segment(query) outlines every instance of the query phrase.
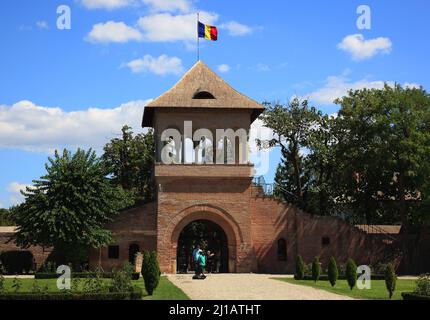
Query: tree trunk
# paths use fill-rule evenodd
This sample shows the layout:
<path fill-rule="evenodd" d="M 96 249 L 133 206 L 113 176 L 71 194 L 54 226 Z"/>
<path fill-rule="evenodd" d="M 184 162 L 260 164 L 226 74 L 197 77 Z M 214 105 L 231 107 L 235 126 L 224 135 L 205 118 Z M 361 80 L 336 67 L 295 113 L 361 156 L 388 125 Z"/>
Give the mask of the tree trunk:
<path fill-rule="evenodd" d="M 404 183 L 404 176 L 403 172 L 400 172 L 398 177 L 399 185 L 399 213 L 401 218 L 402 226 L 402 247 L 404 266 L 405 264 L 408 273 L 411 269 L 411 264 L 409 250 L 408 246 L 409 242 L 409 224 L 407 212 L 406 199 L 406 195 Z"/>

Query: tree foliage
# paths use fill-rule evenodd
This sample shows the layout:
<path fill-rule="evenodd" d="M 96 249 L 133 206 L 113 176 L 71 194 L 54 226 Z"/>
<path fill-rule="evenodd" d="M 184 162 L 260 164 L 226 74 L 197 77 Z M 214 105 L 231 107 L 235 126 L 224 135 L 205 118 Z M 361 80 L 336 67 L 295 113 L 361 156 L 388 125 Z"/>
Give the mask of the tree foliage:
<path fill-rule="evenodd" d="M 332 287 L 334 287 L 338 279 L 338 269 L 336 261 L 337 260 L 333 257 L 331 257 L 329 262 L 328 269 L 328 278 L 330 283 Z"/>
<path fill-rule="evenodd" d="M 387 290 L 389 294 L 389 298 L 391 299 L 393 294 L 395 290 L 396 284 L 396 275 L 392 264 L 388 264 L 386 267 L 384 274 L 385 276 L 385 283 Z"/>
<path fill-rule="evenodd" d="M 295 278 L 296 280 L 300 280 L 304 279 L 306 266 L 301 255 L 298 255 L 296 259 L 296 267 Z"/>
<path fill-rule="evenodd" d="M 4 208 L 0 208 L 0 226 L 13 226 L 14 224 L 10 215 L 10 211 L 9 210 Z"/>
<path fill-rule="evenodd" d="M 312 264 L 312 279 L 316 282 L 318 281 L 321 274 L 321 267 L 320 262 L 318 257 L 315 257 Z"/>
<path fill-rule="evenodd" d="M 261 148 L 280 147 L 282 158 L 275 177 L 276 186 L 275 194 L 311 213 L 322 215 L 340 215 L 353 223 L 383 224 L 402 223 L 403 231 L 408 234 L 408 225 L 430 223 L 430 164 L 428 160 L 430 156 L 430 95 L 421 88 L 403 88 L 399 85 L 391 86 L 386 85 L 383 89 L 366 89 L 350 91 L 347 96 L 334 101 L 341 107 L 336 118 L 323 115 L 305 101 L 294 99 L 286 105 L 274 104 L 267 104 L 268 108 L 261 118 L 265 126 L 272 129 L 274 133 L 273 139 L 258 142 Z"/>
<path fill-rule="evenodd" d="M 346 266 L 345 274 L 347 282 L 351 290 L 355 287 L 357 279 L 357 267 L 355 263 L 352 259 L 348 259 Z"/>
<path fill-rule="evenodd" d="M 16 244 L 25 247 L 36 245 L 47 247 L 54 247 L 59 262 L 72 262 L 69 254 L 73 252 L 73 256 L 79 251 L 88 248 L 98 248 L 111 242 L 111 232 L 103 228 L 104 224 L 112 219 L 118 210 L 129 203 L 125 194 L 120 187 L 115 187 L 106 176 L 107 170 L 103 163 L 91 149 L 87 151 L 79 149 L 73 154 L 65 149 L 61 155 L 56 151 L 53 157 L 48 158 L 48 162 L 45 166 L 47 173 L 38 180 L 33 180 L 33 187 L 27 187 L 25 192 L 22 192 L 26 201 L 13 209 L 12 216 L 18 227 L 15 237 Z"/>
<path fill-rule="evenodd" d="M 131 194 L 135 202 L 139 202 L 143 201 L 147 202 L 153 199 L 154 195 L 154 187 L 152 178 L 155 153 L 155 144 L 152 130 L 145 134 L 141 133 L 134 136 L 129 126 L 122 127 L 122 134 L 121 138 L 115 138 L 105 145 L 104 149 L 104 153 L 102 157 L 105 162 L 112 177 L 112 181 L 115 185 L 120 186 L 125 190 Z"/>
<path fill-rule="evenodd" d="M 159 283 L 160 277 L 160 270 L 156 252 L 154 250 L 153 252 L 145 251 L 144 253 L 142 267 L 142 275 L 144 280 L 146 292 L 150 295 L 152 295 L 154 290 L 156 289 Z"/>

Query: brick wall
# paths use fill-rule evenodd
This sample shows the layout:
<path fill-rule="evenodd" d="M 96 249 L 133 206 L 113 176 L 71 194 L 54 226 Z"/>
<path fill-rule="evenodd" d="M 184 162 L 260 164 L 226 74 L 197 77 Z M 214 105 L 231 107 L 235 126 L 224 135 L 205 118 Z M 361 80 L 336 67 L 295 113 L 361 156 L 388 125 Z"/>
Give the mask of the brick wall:
<path fill-rule="evenodd" d="M 98 267 L 100 258 L 102 270 L 109 271 L 113 268 L 121 268 L 125 263 L 129 261 L 129 251 L 130 245 L 138 245 L 141 252 L 148 250 L 156 250 L 156 203 L 150 203 L 122 211 L 112 222 L 106 225 L 106 228 L 112 231 L 113 235 L 113 241 L 112 245 L 119 246 L 119 259 L 110 259 L 108 255 L 108 247 L 104 247 L 100 249 L 95 249 L 90 251 L 89 258 L 90 268 L 94 269 Z"/>
<path fill-rule="evenodd" d="M 36 263 L 37 268 L 43 264 L 51 252 L 50 248 L 44 248 L 37 246 L 33 246 L 29 248 L 23 249 L 19 247 L 15 244 L 13 240 L 9 241 L 13 235 L 15 231 L 15 227 L 0 227 L 0 252 L 11 251 L 28 251 L 32 252 L 34 258 Z"/>
<path fill-rule="evenodd" d="M 357 228 L 338 218 L 332 217 L 312 216 L 292 206 L 286 205 L 270 198 L 252 198 L 251 203 L 252 226 L 253 244 L 256 252 L 259 272 L 282 273 L 293 273 L 295 269 L 295 259 L 299 253 L 307 263 L 311 263 L 314 257 L 318 256 L 324 269 L 328 266 L 329 257 L 334 256 L 340 264 L 344 264 L 348 258 L 353 258 L 357 264 L 373 264 L 384 256 L 386 247 L 381 240 L 369 236 Z M 281 238 L 286 240 L 287 254 L 287 261 L 278 261 L 278 242 Z M 323 244 L 323 238 L 328 239 L 329 243 Z"/>

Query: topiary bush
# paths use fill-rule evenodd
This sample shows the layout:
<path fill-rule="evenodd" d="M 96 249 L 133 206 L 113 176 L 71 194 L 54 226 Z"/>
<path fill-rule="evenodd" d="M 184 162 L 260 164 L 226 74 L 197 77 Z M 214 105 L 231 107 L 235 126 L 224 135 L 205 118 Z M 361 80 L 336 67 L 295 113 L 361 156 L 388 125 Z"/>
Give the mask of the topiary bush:
<path fill-rule="evenodd" d="M 318 281 L 321 274 L 321 267 L 320 262 L 318 257 L 315 257 L 312 264 L 312 279 L 316 282 Z"/>
<path fill-rule="evenodd" d="M 28 273 L 32 270 L 33 266 L 33 254 L 29 251 L 5 251 L 0 254 L 0 261 L 4 268 L 7 274 L 17 274 Z"/>
<path fill-rule="evenodd" d="M 160 270 L 156 254 L 156 252 L 150 252 L 146 251 L 143 257 L 142 270 L 142 274 L 144 281 L 146 290 L 148 295 L 152 295 L 154 290 L 158 286 L 160 277 Z"/>
<path fill-rule="evenodd" d="M 330 259 L 328 267 L 328 278 L 330 283 L 332 287 L 334 287 L 338 278 L 339 274 L 337 264 L 335 258 L 332 256 Z"/>
<path fill-rule="evenodd" d="M 352 259 L 350 259 L 347 261 L 345 273 L 346 279 L 351 290 L 355 287 L 357 279 L 357 267 L 355 263 Z"/>
<path fill-rule="evenodd" d="M 296 259 L 296 269 L 295 278 L 296 280 L 300 280 L 304 279 L 305 273 L 305 271 L 306 267 L 302 257 L 300 256 L 302 255 L 298 255 Z"/>
<path fill-rule="evenodd" d="M 396 275 L 393 267 L 392 264 L 388 264 L 386 267 L 385 272 L 385 283 L 387 290 L 389 294 L 389 298 L 391 299 L 393 294 L 395 290 L 396 284 Z"/>

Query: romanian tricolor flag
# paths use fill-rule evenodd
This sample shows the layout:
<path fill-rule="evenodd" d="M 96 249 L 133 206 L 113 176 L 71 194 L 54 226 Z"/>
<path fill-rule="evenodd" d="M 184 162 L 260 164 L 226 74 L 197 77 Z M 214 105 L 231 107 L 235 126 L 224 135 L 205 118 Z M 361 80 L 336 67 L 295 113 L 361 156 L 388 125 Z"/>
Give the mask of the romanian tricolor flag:
<path fill-rule="evenodd" d="M 207 25 L 204 24 L 199 21 L 198 24 L 198 37 L 200 38 L 204 38 L 208 40 L 215 41 L 217 41 L 218 36 L 218 32 L 216 27 Z"/>

